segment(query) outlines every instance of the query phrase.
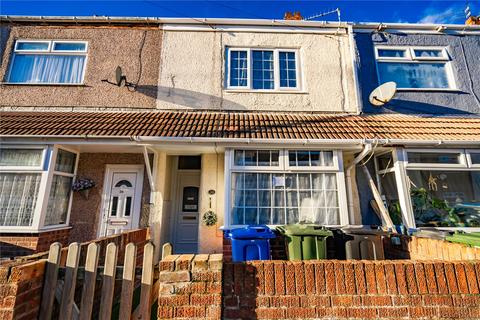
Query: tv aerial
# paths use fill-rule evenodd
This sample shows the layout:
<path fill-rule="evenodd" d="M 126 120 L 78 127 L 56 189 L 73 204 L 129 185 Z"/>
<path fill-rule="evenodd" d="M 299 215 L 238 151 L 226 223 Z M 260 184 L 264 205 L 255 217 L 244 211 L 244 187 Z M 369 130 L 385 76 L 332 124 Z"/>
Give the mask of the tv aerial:
<path fill-rule="evenodd" d="M 107 82 L 107 83 L 115 85 L 119 87 L 135 88 L 137 86 L 136 85 L 132 83 L 127 81 L 127 79 L 126 75 L 124 75 L 121 67 L 119 66 L 117 66 L 115 70 L 115 82 L 110 81 L 107 79 L 103 79 L 102 82 Z"/>
<path fill-rule="evenodd" d="M 379 107 L 380 107 L 386 104 L 393 99 L 396 93 L 397 89 L 397 85 L 395 82 L 391 81 L 392 82 L 387 82 L 382 84 L 376 88 L 370 93 L 369 98 L 369 102 L 373 105 Z"/>

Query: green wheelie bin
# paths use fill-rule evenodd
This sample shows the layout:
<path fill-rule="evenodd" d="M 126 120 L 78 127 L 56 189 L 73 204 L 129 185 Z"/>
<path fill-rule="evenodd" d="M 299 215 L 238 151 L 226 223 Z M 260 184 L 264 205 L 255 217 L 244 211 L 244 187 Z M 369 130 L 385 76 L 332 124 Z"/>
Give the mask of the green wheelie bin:
<path fill-rule="evenodd" d="M 302 260 L 323 259 L 327 259 L 327 254 L 326 239 L 331 236 L 334 236 L 332 232 L 321 226 L 312 224 L 292 224 L 283 226 L 277 228 L 279 232 L 285 236 L 287 244 L 288 258 L 290 260 Z"/>
<path fill-rule="evenodd" d="M 480 247 L 480 232 L 467 233 L 463 232 L 456 232 L 452 235 L 446 236 L 446 240 L 451 242 L 464 244 L 468 245 L 472 247 Z"/>

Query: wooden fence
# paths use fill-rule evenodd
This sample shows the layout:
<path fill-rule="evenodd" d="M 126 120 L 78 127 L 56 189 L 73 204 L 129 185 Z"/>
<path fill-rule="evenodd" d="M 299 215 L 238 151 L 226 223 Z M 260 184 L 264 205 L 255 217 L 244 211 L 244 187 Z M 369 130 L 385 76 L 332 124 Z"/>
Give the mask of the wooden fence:
<path fill-rule="evenodd" d="M 99 266 L 100 245 L 96 243 L 90 243 L 87 248 L 84 266 L 79 265 L 81 247 L 79 243 L 73 243 L 69 245 L 66 260 L 62 264 L 61 243 L 53 243 L 50 248 L 46 268 L 39 319 L 44 320 L 55 318 L 54 307 L 56 306 L 59 319 L 65 319 L 84 320 L 91 319 L 93 315 L 98 315 L 98 319 L 111 319 L 113 307 L 120 302 L 120 308 L 118 314 L 118 319 L 150 319 L 151 307 L 156 300 L 159 285 L 158 281 L 154 282 L 154 245 L 148 242 L 144 247 L 142 268 L 137 267 L 137 246 L 133 243 L 126 244 L 123 266 L 118 266 L 117 259 L 117 253 L 118 249 L 116 243 L 109 243 L 106 248 L 103 266 Z M 138 306 L 133 310 L 132 302 L 137 278 L 139 278 L 137 290 L 140 290 L 140 297 Z M 120 295 L 116 295 L 115 284 L 116 280 L 121 281 L 121 290 Z M 94 297 L 100 295 L 100 304 L 94 304 Z M 79 286 L 77 289 L 77 283 L 81 283 L 81 293 Z M 74 301 L 80 301 L 80 308 Z M 95 310 L 95 305 L 99 306 L 99 310 Z"/>

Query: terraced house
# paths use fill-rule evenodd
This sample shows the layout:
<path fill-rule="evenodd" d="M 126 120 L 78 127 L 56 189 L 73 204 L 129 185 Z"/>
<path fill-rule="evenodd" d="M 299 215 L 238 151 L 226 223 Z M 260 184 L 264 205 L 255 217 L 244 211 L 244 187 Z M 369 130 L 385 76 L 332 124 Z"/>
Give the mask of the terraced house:
<path fill-rule="evenodd" d="M 332 23 L 305 21 L 154 19 L 85 17 L 1 17 L 1 72 L 0 235 L 2 256 L 13 256 L 45 250 L 51 242 L 84 241 L 149 225 L 154 244 L 172 243 L 175 253 L 211 253 L 223 251 L 223 230 L 251 224 L 280 225 L 306 221 L 329 226 L 383 224 L 371 207 L 388 209 L 394 223 L 408 228 L 425 227 L 474 229 L 480 226 L 479 71 L 480 30 L 479 26 L 396 25 Z M 393 80 L 399 89 L 395 98 L 383 107 L 372 107 L 368 98 L 375 86 Z"/>

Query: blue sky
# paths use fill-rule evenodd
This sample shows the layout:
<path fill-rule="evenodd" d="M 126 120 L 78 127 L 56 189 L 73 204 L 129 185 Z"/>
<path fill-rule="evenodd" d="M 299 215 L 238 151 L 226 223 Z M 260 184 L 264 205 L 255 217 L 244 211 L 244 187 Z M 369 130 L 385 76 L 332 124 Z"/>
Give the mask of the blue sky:
<path fill-rule="evenodd" d="M 220 17 L 282 19 L 284 11 L 300 11 L 305 18 L 340 7 L 342 21 L 367 22 L 409 22 L 432 23 L 464 23 L 465 19 L 464 11 L 466 4 L 466 0 L 456 1 L 449 0 L 437 1 L 418 0 L 414 1 L 391 0 L 375 1 L 318 1 L 308 0 L 286 1 L 279 0 L 259 1 L 207 1 L 203 0 L 191 1 L 178 0 L 174 1 L 156 0 L 62 0 L 48 1 L 0 0 L 0 14 L 5 15 L 50 15 L 89 16 L 93 15 L 122 16 L 177 17 Z M 480 15 L 480 0 L 468 0 L 474 15 Z M 337 16 L 332 14 L 316 20 L 336 20 Z"/>

